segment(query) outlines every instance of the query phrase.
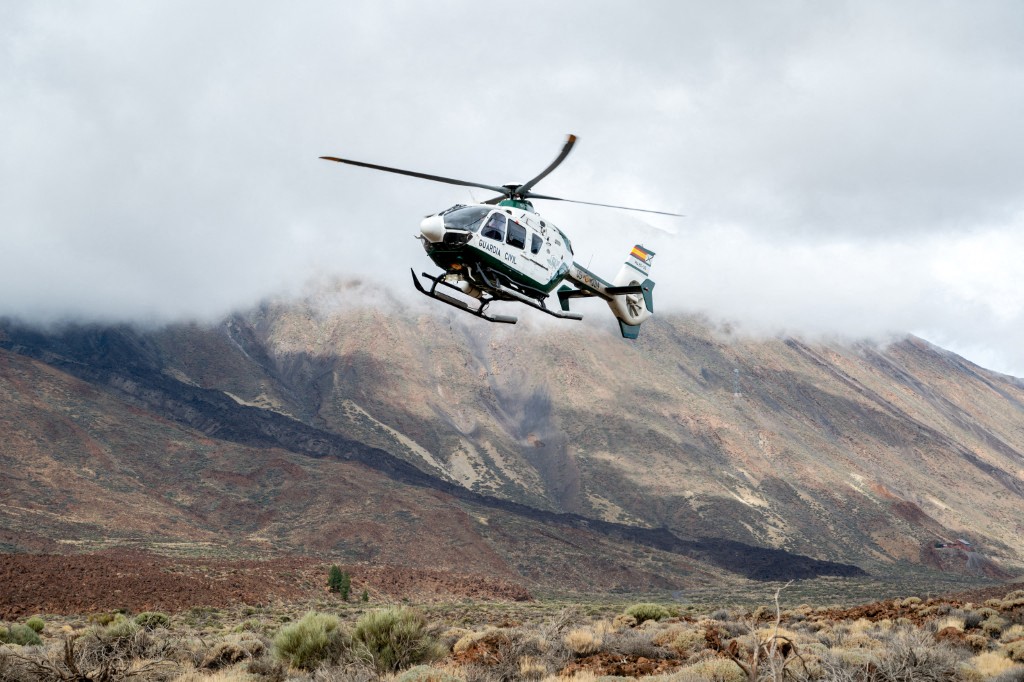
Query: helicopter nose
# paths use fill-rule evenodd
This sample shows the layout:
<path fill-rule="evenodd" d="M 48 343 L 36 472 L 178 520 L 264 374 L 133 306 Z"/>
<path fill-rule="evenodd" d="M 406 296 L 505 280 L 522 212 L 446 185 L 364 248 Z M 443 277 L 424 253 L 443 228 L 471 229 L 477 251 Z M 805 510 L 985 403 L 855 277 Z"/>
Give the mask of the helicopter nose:
<path fill-rule="evenodd" d="M 420 225 L 421 233 L 429 242 L 434 243 L 439 242 L 443 240 L 445 230 L 442 216 L 438 215 L 432 215 L 424 219 Z"/>

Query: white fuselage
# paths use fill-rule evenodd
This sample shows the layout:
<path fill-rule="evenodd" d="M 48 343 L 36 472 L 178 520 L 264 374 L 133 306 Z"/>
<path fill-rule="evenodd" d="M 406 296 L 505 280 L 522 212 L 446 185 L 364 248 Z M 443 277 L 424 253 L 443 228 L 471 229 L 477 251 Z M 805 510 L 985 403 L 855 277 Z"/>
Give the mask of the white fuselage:
<path fill-rule="evenodd" d="M 428 254 L 441 267 L 448 270 L 471 254 L 498 271 L 530 287 L 549 292 L 563 278 L 572 262 L 571 244 L 562 231 L 533 212 L 509 205 L 458 205 L 447 210 L 424 219 L 420 227 Z"/>

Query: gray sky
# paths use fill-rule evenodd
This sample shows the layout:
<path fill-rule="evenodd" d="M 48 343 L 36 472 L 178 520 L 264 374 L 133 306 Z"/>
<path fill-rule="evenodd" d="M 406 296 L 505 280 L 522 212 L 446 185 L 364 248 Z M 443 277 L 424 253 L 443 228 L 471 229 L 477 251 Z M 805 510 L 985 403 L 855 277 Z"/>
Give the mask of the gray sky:
<path fill-rule="evenodd" d="M 656 310 L 702 313 L 752 332 L 875 338 L 912 331 L 994 369 L 1024 376 L 1024 285 L 1016 270 L 1024 258 L 1024 3 L 1016 2 L 521 2 L 517 4 L 465 2 L 14 2 L 0 4 L 0 313 L 33 320 L 207 320 L 323 276 L 359 277 L 410 296 L 408 268 L 431 265 L 412 236 L 422 215 L 474 197 L 464 189 L 322 162 L 316 157 L 331 154 L 487 183 L 527 180 L 549 163 L 571 131 L 581 138 L 569 160 L 536 188 L 558 196 L 684 212 L 678 221 L 540 201 L 537 208 L 572 236 L 579 261 L 611 276 L 636 240 L 655 250 Z"/>

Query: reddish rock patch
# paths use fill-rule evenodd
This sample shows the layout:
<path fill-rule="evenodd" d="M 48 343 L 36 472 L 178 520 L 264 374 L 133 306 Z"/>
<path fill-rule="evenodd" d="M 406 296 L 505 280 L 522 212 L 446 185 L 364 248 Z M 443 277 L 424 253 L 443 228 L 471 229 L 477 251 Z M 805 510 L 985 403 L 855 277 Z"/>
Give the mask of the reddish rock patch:
<path fill-rule="evenodd" d="M 227 607 L 236 604 L 261 604 L 278 600 L 297 601 L 324 596 L 329 559 L 290 557 L 261 560 L 180 559 L 129 550 L 111 550 L 93 554 L 67 555 L 39 554 L 0 554 L 0 618 L 13 619 L 39 613 L 80 614 L 121 609 L 137 612 L 152 610 L 175 612 L 195 606 Z M 352 592 L 358 596 L 364 589 L 375 598 L 413 598 L 419 601 L 464 598 L 523 601 L 532 598 L 524 587 L 484 576 L 464 575 L 399 567 L 369 566 L 342 566 L 352 575 Z"/>
<path fill-rule="evenodd" d="M 651 659 L 640 656 L 628 656 L 606 652 L 601 652 L 580 659 L 571 663 L 561 671 L 560 676 L 571 676 L 579 672 L 588 671 L 598 676 L 642 677 L 671 672 L 680 666 L 682 661 L 678 659 Z"/>
<path fill-rule="evenodd" d="M 937 642 L 943 642 L 955 645 L 964 645 L 968 642 L 965 633 L 960 629 L 952 627 L 947 627 L 935 633 L 934 637 Z"/>

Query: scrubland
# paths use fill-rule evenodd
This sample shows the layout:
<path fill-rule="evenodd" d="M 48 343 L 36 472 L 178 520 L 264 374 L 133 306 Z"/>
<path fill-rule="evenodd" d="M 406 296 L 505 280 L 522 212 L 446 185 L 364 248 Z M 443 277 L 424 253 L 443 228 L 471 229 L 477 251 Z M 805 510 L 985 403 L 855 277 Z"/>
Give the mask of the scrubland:
<path fill-rule="evenodd" d="M 505 680 L 563 680 L 580 682 L 640 678 L 675 682 L 765 680 L 1024 680 L 1024 590 L 1011 590 L 1001 596 L 968 601 L 961 598 L 896 598 L 848 608 L 787 603 L 787 591 L 782 587 L 756 608 L 718 608 L 657 601 L 621 604 L 540 600 L 527 604 L 463 600 L 444 604 L 375 604 L 324 599 L 308 604 L 243 605 L 225 609 L 196 607 L 177 613 L 96 613 L 80 616 L 41 615 L 0 625 L 0 681 L 137 679 L 187 682 L 392 680 L 404 682 L 485 682 Z"/>

